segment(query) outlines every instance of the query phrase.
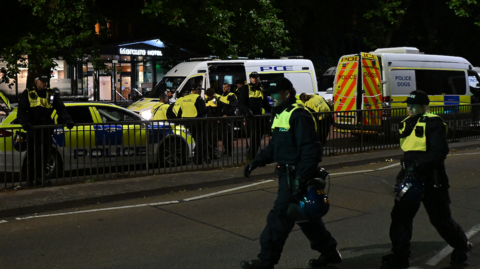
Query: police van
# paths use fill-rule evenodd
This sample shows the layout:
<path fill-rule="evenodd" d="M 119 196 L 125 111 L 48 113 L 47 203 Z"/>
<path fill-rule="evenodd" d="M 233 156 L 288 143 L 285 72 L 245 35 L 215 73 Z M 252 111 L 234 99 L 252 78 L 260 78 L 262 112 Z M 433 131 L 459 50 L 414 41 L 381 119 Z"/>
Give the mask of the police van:
<path fill-rule="evenodd" d="M 179 94 L 183 89 L 188 91 L 199 86 L 206 89 L 211 87 L 215 89 L 217 93 L 221 93 L 223 84 L 228 83 L 234 86 L 236 80 L 240 80 L 245 83 L 249 83 L 249 74 L 255 71 L 259 73 L 262 85 L 268 85 L 270 81 L 277 77 L 282 76 L 288 78 L 292 83 L 298 94 L 303 93 L 317 93 L 318 91 L 314 67 L 312 62 L 300 56 L 296 56 L 288 58 L 257 60 L 215 60 L 191 59 L 194 61 L 180 63 L 167 72 L 161 81 L 149 92 L 147 96 L 129 106 L 128 109 L 140 114 L 145 119 L 151 119 L 152 115 L 151 111 L 153 106 L 159 102 L 158 98 L 161 92 L 164 92 L 167 88 Z"/>
<path fill-rule="evenodd" d="M 404 102 L 411 91 L 421 90 L 429 94 L 430 106 L 459 105 L 470 105 L 471 77 L 478 78 L 478 74 L 473 68 L 472 64 L 462 57 L 435 55 L 427 55 L 412 47 L 399 47 L 397 48 L 382 48 L 369 53 L 362 53 L 351 55 L 346 55 L 340 58 L 337 67 L 333 91 L 334 111 L 346 112 L 336 114 L 335 121 L 339 129 L 348 130 L 358 129 L 360 125 L 363 131 L 372 132 L 385 131 L 386 126 L 391 126 L 389 120 L 406 117 L 406 110 L 394 111 L 394 116 L 389 109 L 383 112 L 376 109 L 391 108 L 402 108 L 407 106 Z M 442 111 L 437 111 L 448 115 L 450 107 Z M 356 110 L 363 110 L 363 113 L 351 113 Z"/>

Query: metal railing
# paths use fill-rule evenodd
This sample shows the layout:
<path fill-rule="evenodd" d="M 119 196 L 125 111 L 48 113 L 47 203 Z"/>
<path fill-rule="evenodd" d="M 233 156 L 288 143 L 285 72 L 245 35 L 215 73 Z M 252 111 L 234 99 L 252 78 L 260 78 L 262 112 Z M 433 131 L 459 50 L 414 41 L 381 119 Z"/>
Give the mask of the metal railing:
<path fill-rule="evenodd" d="M 27 184 L 34 185 L 63 184 L 187 171 L 238 166 L 245 163 L 269 143 L 271 120 L 270 114 L 247 119 L 242 117 L 200 118 L 169 121 L 122 121 L 97 124 L 77 124 L 70 130 L 60 125 L 43 126 L 33 127 L 27 134 L 18 127 L 0 128 L 0 182 L 6 190 Z M 323 152 L 325 156 L 329 156 L 378 150 L 399 148 L 398 130 L 401 122 L 407 115 L 406 108 L 391 108 L 387 109 L 321 113 L 313 113 L 317 126 L 317 134 L 324 145 Z M 471 139 L 480 137 L 480 106 L 476 105 L 431 107 L 430 112 L 441 116 L 448 126 L 448 138 L 450 142 Z M 22 143 L 22 135 L 26 141 Z"/>

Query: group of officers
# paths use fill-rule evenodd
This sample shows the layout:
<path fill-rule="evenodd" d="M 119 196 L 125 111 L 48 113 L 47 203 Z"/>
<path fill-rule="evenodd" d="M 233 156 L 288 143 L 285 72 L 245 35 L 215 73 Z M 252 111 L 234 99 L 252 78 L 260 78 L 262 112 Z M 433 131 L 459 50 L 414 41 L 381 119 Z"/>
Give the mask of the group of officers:
<path fill-rule="evenodd" d="M 279 178 L 278 196 L 267 218 L 267 224 L 260 237 L 261 250 L 256 260 L 240 262 L 243 269 L 273 269 L 279 260 L 286 240 L 293 227 L 297 223 L 310 242 L 311 248 L 320 252 L 320 257 L 309 261 L 310 268 L 323 268 L 341 262 L 342 258 L 337 248 L 337 242 L 325 226 L 321 218 L 308 217 L 300 222 L 289 214 L 290 205 L 297 203 L 310 191 L 310 183 L 315 177 L 322 158 L 323 146 L 318 134 L 318 119 L 306 107 L 315 96 L 303 96 L 301 105 L 296 98 L 296 90 L 287 78 L 279 77 L 270 82 L 266 90 L 259 84 L 259 74 L 251 73 L 249 84 L 240 87 L 238 94 L 230 92 L 230 85 L 224 85 L 222 95 L 217 96 L 217 116 L 233 116 L 237 106 L 246 117 L 262 114 L 262 108 L 271 113 L 272 119 L 271 131 L 272 135 L 267 146 L 257 154 L 259 143 L 258 137 L 251 136 L 251 148 L 252 160 L 244 166 L 244 176 L 248 178 L 254 169 L 275 162 Z M 442 118 L 428 112 L 429 99 L 427 94 L 421 91 L 413 91 L 406 100 L 408 117 L 402 121 L 399 132 L 401 149 L 405 152 L 401 162 L 402 167 L 396 179 L 395 191 L 396 197 L 391 215 L 390 237 L 392 244 L 392 254 L 382 257 L 381 268 L 387 269 L 406 268 L 410 266 L 410 243 L 413 228 L 412 222 L 422 202 L 432 224 L 445 241 L 453 248 L 451 263 L 463 264 L 467 260 L 472 246 L 460 225 L 453 220 L 450 212 L 449 183 L 444 162 L 449 150 L 446 134 L 446 126 Z M 34 126 L 54 124 L 50 116 L 55 108 L 59 115 L 59 122 L 71 129 L 74 125 L 57 93 L 52 92 L 48 87 L 49 75 L 40 74 L 35 78 L 35 87 L 25 90 L 20 96 L 18 111 L 18 120 L 28 135 L 29 182 L 35 182 L 39 178 L 38 170 L 29 167 L 39 167 L 47 157 L 44 148 L 49 148 L 51 144 L 51 131 Z M 155 108 L 154 119 L 197 118 L 207 115 L 207 105 L 199 94 L 202 89 L 197 87 L 189 93 L 185 93 L 172 105 L 168 104 L 169 93 L 165 93 L 160 96 L 160 104 Z M 187 120 L 186 124 L 194 136 L 196 143 L 201 143 L 198 125 Z M 266 96 L 271 96 L 273 100 L 273 108 L 268 105 Z M 215 94 L 208 90 L 208 103 Z M 250 128 L 255 128 L 255 121 L 246 121 L 251 122 Z"/>
<path fill-rule="evenodd" d="M 179 94 L 178 98 L 174 99 L 174 94 L 168 89 L 159 95 L 159 103 L 152 108 L 152 120 L 163 120 L 186 119 L 210 117 L 219 117 L 242 116 L 247 118 L 245 129 L 249 138 L 247 157 L 250 160 L 254 158 L 260 146 L 263 135 L 267 133 L 265 121 L 253 120 L 254 116 L 261 115 L 265 112 L 271 113 L 272 109 L 263 86 L 260 81 L 260 75 L 256 72 L 252 72 L 249 76 L 250 83 L 246 84 L 241 80 L 235 80 L 235 89 L 228 83 L 222 84 L 222 91 L 219 95 L 214 87 L 205 90 L 205 100 L 201 96 L 202 89 L 200 80 L 191 87 L 186 86 Z M 203 122 L 186 120 L 182 123 L 191 133 L 196 143 L 193 160 L 197 164 L 208 162 L 211 156 L 208 152 L 215 152 L 214 148 L 216 143 L 215 138 L 221 138 L 224 148 L 223 155 L 232 156 L 234 146 L 233 142 L 231 122 L 222 121 L 217 124 L 210 122 L 209 127 Z M 324 98 L 318 95 L 302 93 L 297 101 L 303 105 L 312 112 L 330 112 L 331 110 Z M 329 114 L 320 114 L 317 121 L 320 126 L 319 130 L 323 130 L 319 134 L 324 145 L 333 120 Z M 208 130 L 215 132 L 207 135 Z"/>

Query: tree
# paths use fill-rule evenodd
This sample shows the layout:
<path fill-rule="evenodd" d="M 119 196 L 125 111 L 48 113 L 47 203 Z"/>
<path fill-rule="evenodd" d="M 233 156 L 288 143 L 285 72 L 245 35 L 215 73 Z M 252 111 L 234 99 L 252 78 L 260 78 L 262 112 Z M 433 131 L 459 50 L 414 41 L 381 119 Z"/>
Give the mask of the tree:
<path fill-rule="evenodd" d="M 272 6 L 272 1 L 266 0 L 233 1 L 213 0 L 153 0 L 137 1 L 117 0 L 113 6 L 111 1 L 88 0 L 19 0 L 19 4 L 6 11 L 16 14 L 23 8 L 25 20 L 35 22 L 34 27 L 20 28 L 16 29 L 19 34 L 1 46 L 0 54 L 8 66 L 3 71 L 2 83 L 10 83 L 21 67 L 29 67 L 27 86 L 32 88 L 36 70 L 50 71 L 55 65 L 53 58 L 63 57 L 70 65 L 88 54 L 96 71 L 105 68 L 100 56 L 100 49 L 103 44 L 110 42 L 108 38 L 107 19 L 131 20 L 144 27 L 141 31 L 144 38 L 156 38 L 164 36 L 179 40 L 174 31 L 195 37 L 194 48 L 208 48 L 212 53 L 225 57 L 230 56 L 235 58 L 242 54 L 251 57 L 269 54 L 282 55 L 289 49 L 284 45 L 288 40 L 283 21 L 276 16 L 280 11 Z"/>

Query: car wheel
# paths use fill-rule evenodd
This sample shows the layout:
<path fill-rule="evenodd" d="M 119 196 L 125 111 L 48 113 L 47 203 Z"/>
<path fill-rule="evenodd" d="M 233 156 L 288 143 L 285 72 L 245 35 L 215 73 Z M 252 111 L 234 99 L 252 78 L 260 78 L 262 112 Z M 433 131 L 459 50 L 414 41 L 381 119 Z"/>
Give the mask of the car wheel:
<path fill-rule="evenodd" d="M 63 174 L 62 173 L 62 168 L 63 166 L 62 161 L 60 155 L 56 149 L 52 148 L 51 148 L 47 159 L 45 165 L 45 178 L 49 179 L 53 179 L 58 177 Z"/>
<path fill-rule="evenodd" d="M 188 145 L 182 140 L 178 138 L 168 138 L 163 141 L 159 148 L 158 157 L 160 167 L 171 167 L 186 164 L 188 157 Z"/>

